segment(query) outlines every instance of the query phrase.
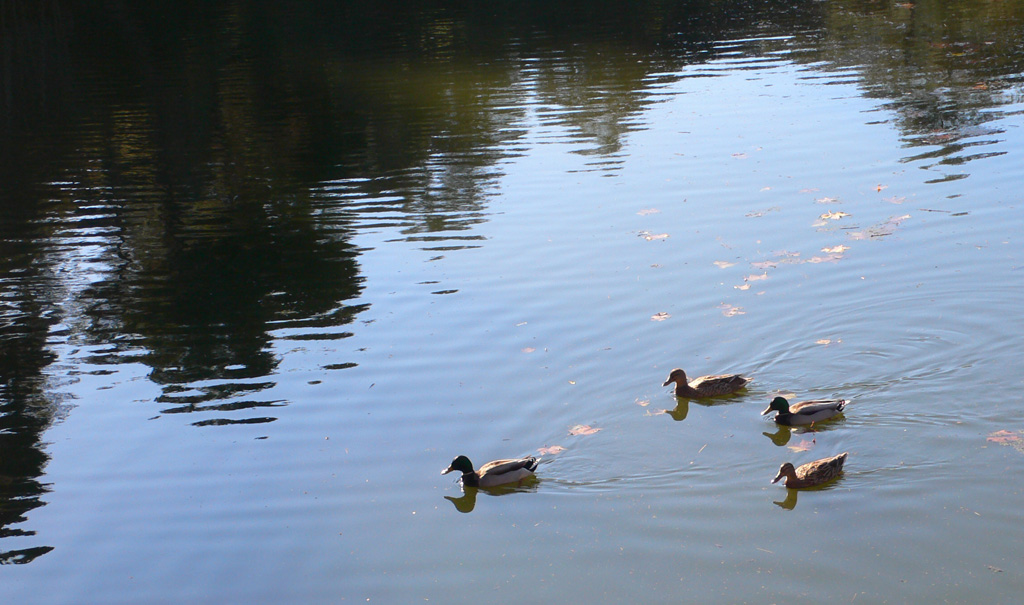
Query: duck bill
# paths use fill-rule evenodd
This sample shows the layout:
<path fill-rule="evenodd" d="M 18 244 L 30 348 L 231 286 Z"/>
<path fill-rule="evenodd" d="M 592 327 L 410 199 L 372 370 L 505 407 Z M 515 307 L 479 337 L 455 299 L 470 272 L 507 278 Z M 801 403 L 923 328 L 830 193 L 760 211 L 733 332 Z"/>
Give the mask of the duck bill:
<path fill-rule="evenodd" d="M 669 379 L 665 381 L 662 386 L 667 386 L 671 384 L 672 384 L 673 380 Z"/>
<path fill-rule="evenodd" d="M 770 406 L 764 410 L 761 414 L 762 415 L 766 415 L 772 412 L 773 410 Z"/>
<path fill-rule="evenodd" d="M 451 466 L 450 466 L 440 472 L 441 475 L 445 475 L 456 470 Z"/>
<path fill-rule="evenodd" d="M 773 484 L 777 483 L 784 475 L 781 471 L 778 474 L 771 482 Z"/>

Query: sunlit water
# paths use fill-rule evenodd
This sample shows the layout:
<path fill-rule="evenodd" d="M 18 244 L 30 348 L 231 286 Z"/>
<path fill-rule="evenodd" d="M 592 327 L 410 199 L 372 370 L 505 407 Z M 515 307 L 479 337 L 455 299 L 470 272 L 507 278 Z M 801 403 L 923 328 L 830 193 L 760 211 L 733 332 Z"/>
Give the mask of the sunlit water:
<path fill-rule="evenodd" d="M 342 166 L 332 178 L 268 185 L 267 204 L 294 199 L 294 215 L 267 210 L 275 230 L 211 202 L 185 217 L 163 217 L 181 230 L 154 227 L 159 199 L 121 188 L 159 178 L 131 172 L 83 183 L 89 171 L 76 165 L 40 184 L 53 201 L 35 224 L 52 225 L 39 243 L 51 308 L 40 394 L 50 411 L 37 448 L 46 458 L 36 478 L 35 499 L 0 539 L 10 564 L 0 569 L 0 592 L 11 602 L 560 602 L 784 602 L 830 598 L 876 602 L 1012 602 L 1024 587 L 1021 523 L 1024 409 L 1021 405 L 1020 342 L 1024 335 L 1020 185 L 1024 178 L 1020 74 L 986 83 L 1006 91 L 945 130 L 908 128 L 914 104 L 882 95 L 870 66 L 833 60 L 808 37 L 769 35 L 723 40 L 670 69 L 645 56 L 579 60 L 555 52 L 509 57 L 504 77 L 458 72 L 458 113 L 433 150 L 408 166 L 370 175 Z M 551 448 L 533 485 L 495 493 L 464 489 L 440 472 L 457 453 L 482 462 Z M 780 429 L 759 412 L 779 394 L 851 399 L 845 416 L 812 429 Z M 677 400 L 661 383 L 675 366 L 698 374 L 741 371 L 755 380 L 742 394 L 712 402 Z M 796 492 L 769 483 L 782 461 L 800 463 L 849 451 L 845 476 L 824 489 Z M 43 279 L 12 260 L 2 285 L 16 297 L 18 280 Z M 115 141 L 143 145 L 147 132 L 126 132 Z M 384 69 L 367 77 L 387 88 L 395 75 Z M 577 424 L 601 430 L 572 436 Z"/>

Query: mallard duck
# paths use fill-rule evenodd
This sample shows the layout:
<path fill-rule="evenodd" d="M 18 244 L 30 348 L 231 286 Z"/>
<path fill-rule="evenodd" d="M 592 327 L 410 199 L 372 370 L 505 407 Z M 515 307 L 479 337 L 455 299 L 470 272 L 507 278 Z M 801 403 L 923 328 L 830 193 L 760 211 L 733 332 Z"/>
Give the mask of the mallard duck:
<path fill-rule="evenodd" d="M 795 489 L 816 486 L 831 481 L 841 474 L 843 465 L 849 453 L 845 452 L 836 456 L 811 462 L 796 468 L 789 462 L 782 464 L 778 473 L 771 483 L 775 483 L 785 476 L 785 487 Z"/>
<path fill-rule="evenodd" d="M 485 464 L 478 470 L 474 470 L 473 466 L 468 457 L 461 455 L 453 459 L 452 463 L 440 473 L 444 475 L 454 471 L 462 471 L 462 485 L 472 487 L 490 487 L 518 482 L 529 477 L 534 477 L 533 472 L 539 464 L 538 460 L 533 456 L 517 459 L 507 459 L 492 461 Z"/>
<path fill-rule="evenodd" d="M 809 425 L 835 416 L 842 412 L 848 401 L 840 399 L 824 400 L 811 400 L 790 404 L 784 397 L 775 397 L 761 415 L 767 415 L 774 410 L 776 414 L 774 418 L 776 423 L 790 426 L 801 425 Z"/>
<path fill-rule="evenodd" d="M 676 384 L 674 392 L 677 397 L 702 398 L 731 394 L 744 388 L 750 379 L 737 374 L 725 375 L 716 375 L 702 376 L 689 383 L 684 369 L 676 368 L 671 371 L 663 386 L 667 386 L 672 383 Z"/>

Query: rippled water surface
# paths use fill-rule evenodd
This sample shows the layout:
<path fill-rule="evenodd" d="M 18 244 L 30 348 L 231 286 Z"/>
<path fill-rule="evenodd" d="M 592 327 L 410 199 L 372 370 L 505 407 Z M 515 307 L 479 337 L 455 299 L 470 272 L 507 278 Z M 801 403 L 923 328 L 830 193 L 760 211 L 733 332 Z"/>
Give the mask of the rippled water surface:
<path fill-rule="evenodd" d="M 112 11 L 56 1 L 5 20 L 0 239 L 0 571 L 0 596 L 13 603 L 517 602 L 799 602 L 831 598 L 872 602 L 1013 602 L 1024 589 L 1022 343 L 1024 336 L 1024 157 L 1024 3 L 994 3 L 638 3 L 462 9 L 399 5 L 289 10 L 244 3 Z M 481 464 L 493 458 L 544 454 L 537 481 L 504 490 L 474 490 L 438 473 L 459 453 Z M 800 399 L 841 397 L 851 400 L 844 416 L 809 428 L 780 428 L 759 412 L 778 394 Z M 711 400 L 676 399 L 662 382 L 677 365 L 693 375 L 741 371 L 755 380 L 739 395 Z M 797 492 L 769 482 L 785 460 L 798 464 L 849 451 L 845 475 L 824 488 Z"/>

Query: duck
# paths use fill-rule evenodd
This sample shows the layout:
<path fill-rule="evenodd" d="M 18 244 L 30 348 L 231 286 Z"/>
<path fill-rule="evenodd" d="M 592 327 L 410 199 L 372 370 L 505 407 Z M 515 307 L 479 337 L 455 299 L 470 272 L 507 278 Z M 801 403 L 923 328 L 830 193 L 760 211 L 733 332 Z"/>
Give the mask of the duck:
<path fill-rule="evenodd" d="M 841 399 L 827 399 L 803 401 L 791 404 L 783 397 L 779 396 L 774 398 L 761 415 L 766 415 L 773 411 L 777 411 L 774 419 L 776 423 L 789 426 L 808 425 L 834 417 L 842 412 L 848 401 Z"/>
<path fill-rule="evenodd" d="M 712 375 L 698 377 L 691 382 L 687 380 L 685 370 L 678 368 L 674 368 L 662 386 L 667 386 L 672 383 L 676 384 L 674 392 L 677 397 L 702 398 L 731 394 L 742 389 L 752 380 L 738 374 Z"/>
<path fill-rule="evenodd" d="M 459 455 L 453 459 L 450 465 L 440 473 L 444 475 L 457 470 L 463 473 L 461 479 L 464 486 L 473 487 L 491 487 L 516 483 L 533 476 L 539 462 L 537 458 L 530 456 L 522 458 L 497 460 L 486 463 L 479 470 L 475 470 L 469 458 L 463 455 Z"/>
<path fill-rule="evenodd" d="M 833 457 L 822 459 L 808 463 L 796 468 L 789 462 L 782 464 L 776 477 L 772 481 L 773 485 L 785 476 L 785 487 L 792 489 L 805 488 L 824 484 L 836 478 L 841 474 L 843 465 L 849 453 L 845 452 Z"/>

